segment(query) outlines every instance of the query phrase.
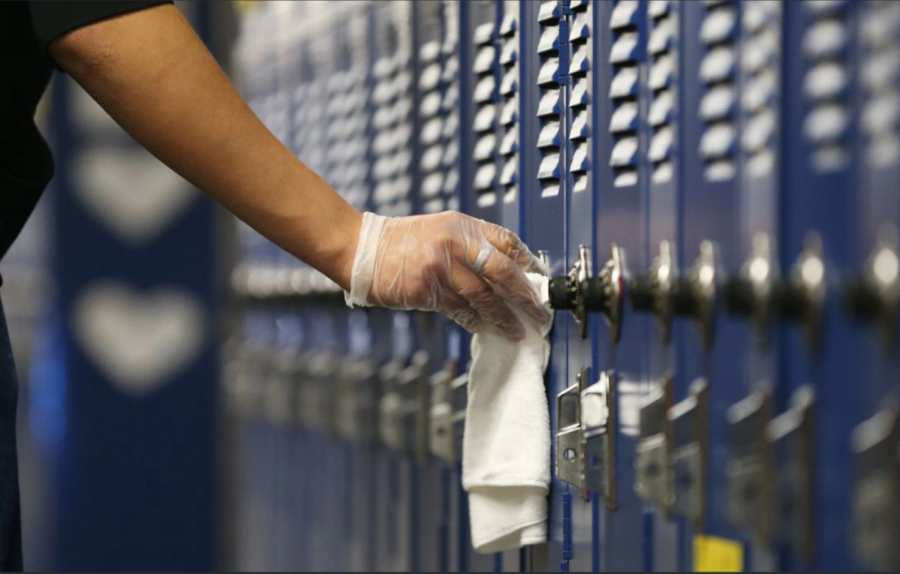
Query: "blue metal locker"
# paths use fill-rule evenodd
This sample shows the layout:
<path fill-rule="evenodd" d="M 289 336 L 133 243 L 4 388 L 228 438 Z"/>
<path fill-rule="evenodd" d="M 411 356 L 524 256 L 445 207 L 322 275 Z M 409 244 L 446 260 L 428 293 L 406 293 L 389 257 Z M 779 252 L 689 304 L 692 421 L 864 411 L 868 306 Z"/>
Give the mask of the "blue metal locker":
<path fill-rule="evenodd" d="M 596 189 L 597 252 L 618 259 L 628 283 L 650 267 L 647 244 L 648 190 L 647 137 L 639 123 L 642 89 L 647 75 L 647 4 L 643 2 L 597 3 L 599 52 L 598 63 L 603 69 L 595 83 L 597 92 Z M 647 391 L 648 339 L 652 334 L 650 319 L 629 309 L 622 314 L 619 326 L 621 333 L 618 341 L 614 331 L 600 329 L 598 333 L 598 371 L 608 373 L 613 411 L 609 416 L 614 423 L 614 445 L 608 463 L 615 481 L 609 487 L 608 503 L 600 508 L 600 570 L 648 570 L 652 568 L 652 519 L 634 489 L 640 406 Z"/>
<path fill-rule="evenodd" d="M 900 464 L 890 464 L 892 451 L 900 441 L 897 418 L 898 374 L 896 327 L 897 237 L 900 197 L 897 193 L 900 126 L 897 104 L 900 97 L 900 4 L 886 2 L 863 2 L 856 23 L 859 42 L 854 52 L 856 89 L 851 103 L 858 131 L 853 141 L 857 164 L 856 177 L 858 209 L 854 223 L 856 239 L 852 256 L 856 264 L 846 270 L 843 298 L 850 317 L 863 327 L 859 368 L 860 379 L 856 389 L 860 393 L 851 444 L 854 459 L 851 492 L 851 538 L 846 541 L 856 568 L 886 570 L 900 569 L 900 556 L 895 543 L 900 533 L 896 518 L 900 501 Z"/>
<path fill-rule="evenodd" d="M 792 472 L 780 480 L 775 519 L 787 532 L 776 529 L 773 539 L 785 548 L 786 567 L 845 569 L 854 566 L 847 545 L 851 535 L 851 491 L 853 459 L 847 445 L 856 421 L 870 414 L 861 412 L 862 396 L 848 381 L 857 379 L 861 355 L 861 332 L 842 311 L 837 294 L 840 270 L 853 267 L 858 178 L 853 175 L 861 167 L 852 144 L 858 127 L 851 96 L 858 82 L 851 71 L 858 41 L 859 3 L 785 3 L 784 127 L 782 217 L 783 226 L 779 257 L 784 286 L 778 311 L 787 322 L 782 366 L 783 382 L 779 389 L 779 408 L 796 410 L 810 430 L 805 442 L 793 433 L 784 437 L 789 454 L 777 457 L 778 473 Z M 810 404 L 803 413 L 799 402 L 808 391 Z M 792 504 L 793 512 L 783 507 L 785 499 Z"/>

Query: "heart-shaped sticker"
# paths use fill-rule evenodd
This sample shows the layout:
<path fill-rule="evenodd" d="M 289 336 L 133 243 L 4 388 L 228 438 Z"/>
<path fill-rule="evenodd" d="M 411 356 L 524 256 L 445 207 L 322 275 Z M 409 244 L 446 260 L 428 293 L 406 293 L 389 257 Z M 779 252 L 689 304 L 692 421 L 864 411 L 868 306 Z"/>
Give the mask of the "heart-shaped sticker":
<path fill-rule="evenodd" d="M 75 304 L 73 315 L 73 327 L 81 347 L 109 378 L 111 384 L 127 395 L 137 398 L 149 395 L 171 382 L 172 378 L 195 360 L 205 340 L 206 327 L 205 314 L 194 297 L 182 291 L 171 289 L 158 290 L 150 294 L 139 294 L 121 285 L 110 283 L 103 283 L 93 286 L 82 294 Z"/>
<path fill-rule="evenodd" d="M 124 241 L 132 245 L 141 246 L 151 241 L 182 213 L 197 194 L 183 179 L 143 149 L 132 147 L 95 146 L 87 149 L 76 158 L 73 167 L 76 193 L 86 208 Z"/>

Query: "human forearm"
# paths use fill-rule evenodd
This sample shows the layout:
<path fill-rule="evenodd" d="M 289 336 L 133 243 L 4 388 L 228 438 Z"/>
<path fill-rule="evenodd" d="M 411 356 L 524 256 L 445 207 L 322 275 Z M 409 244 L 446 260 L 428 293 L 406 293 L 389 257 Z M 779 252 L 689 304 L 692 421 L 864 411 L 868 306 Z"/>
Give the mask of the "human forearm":
<path fill-rule="evenodd" d="M 325 273 L 343 287 L 349 288 L 350 268 L 356 246 L 361 216 L 276 139 L 247 106 L 181 14 L 172 6 L 163 6 L 96 23 L 62 37 L 51 44 L 51 56 L 103 106 L 105 110 L 142 145 L 185 178 L 283 248 Z"/>

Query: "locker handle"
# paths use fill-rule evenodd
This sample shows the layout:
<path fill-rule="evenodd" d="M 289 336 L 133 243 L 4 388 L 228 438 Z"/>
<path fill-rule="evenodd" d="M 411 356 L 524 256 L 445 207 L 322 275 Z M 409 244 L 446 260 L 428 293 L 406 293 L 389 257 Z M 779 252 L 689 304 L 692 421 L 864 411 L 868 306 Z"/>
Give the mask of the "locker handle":
<path fill-rule="evenodd" d="M 882 331 L 886 351 L 892 349 L 897 334 L 898 316 L 900 312 L 900 255 L 898 251 L 896 232 L 892 229 L 882 232 L 879 244 L 867 261 L 861 273 L 846 282 L 843 295 L 845 310 L 858 321 L 877 325 Z"/>
<path fill-rule="evenodd" d="M 551 309 L 571 311 L 581 328 L 581 338 L 586 336 L 587 313 L 602 313 L 605 317 L 613 342 L 618 342 L 620 337 L 624 287 L 625 283 L 621 251 L 615 244 L 611 248 L 611 256 L 597 276 L 591 276 L 589 248 L 582 244 L 579 249 L 579 259 L 568 275 L 551 278 L 549 288 Z"/>

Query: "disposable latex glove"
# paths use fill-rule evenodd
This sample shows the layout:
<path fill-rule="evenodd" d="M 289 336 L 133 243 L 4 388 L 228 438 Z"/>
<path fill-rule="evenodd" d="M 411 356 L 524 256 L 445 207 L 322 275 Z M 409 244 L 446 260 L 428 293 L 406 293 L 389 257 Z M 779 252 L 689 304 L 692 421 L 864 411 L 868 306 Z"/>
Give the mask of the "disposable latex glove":
<path fill-rule="evenodd" d="M 496 225 L 455 212 L 446 212 L 441 214 L 391 218 L 365 213 L 352 269 L 351 291 L 345 295 L 349 306 L 379 306 L 397 310 L 440 311 L 472 333 L 495 329 L 513 339 L 522 339 L 525 334 L 524 327 L 510 306 L 518 306 L 542 325 L 550 321 L 551 316 L 541 303 L 541 297 L 526 277 L 525 271 L 546 273 L 545 267 L 512 232 Z"/>

